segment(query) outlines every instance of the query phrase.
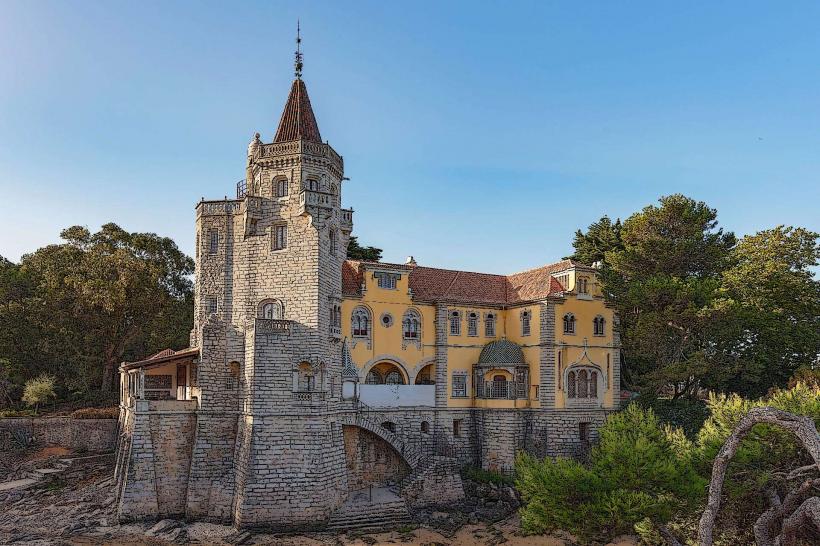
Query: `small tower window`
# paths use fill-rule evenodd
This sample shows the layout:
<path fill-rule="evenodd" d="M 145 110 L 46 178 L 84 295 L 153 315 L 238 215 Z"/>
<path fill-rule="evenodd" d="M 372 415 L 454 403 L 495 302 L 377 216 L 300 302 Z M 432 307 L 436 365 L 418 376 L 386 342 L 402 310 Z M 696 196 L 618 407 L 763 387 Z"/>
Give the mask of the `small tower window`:
<path fill-rule="evenodd" d="M 260 306 L 260 310 L 259 317 L 265 319 L 283 319 L 283 308 L 280 302 L 268 300 L 263 302 Z"/>
<path fill-rule="evenodd" d="M 331 229 L 329 233 L 330 254 L 335 255 L 336 253 L 337 242 L 337 238 L 336 231 L 332 229 Z"/>
<path fill-rule="evenodd" d="M 218 312 L 218 302 L 217 298 L 212 297 L 207 300 L 208 308 L 208 313 L 210 314 L 214 314 Z"/>
<path fill-rule="evenodd" d="M 209 243 L 209 254 L 215 254 L 218 252 L 219 240 L 219 234 L 218 230 L 214 229 L 208 229 Z"/>
<path fill-rule="evenodd" d="M 273 233 L 274 240 L 273 241 L 273 250 L 281 250 L 287 248 L 287 226 L 284 224 L 279 224 L 274 226 Z"/>
<path fill-rule="evenodd" d="M 422 421 L 420 426 L 421 432 L 425 434 L 429 434 L 430 430 L 429 422 L 427 421 Z"/>
<path fill-rule="evenodd" d="M 275 190 L 276 197 L 284 197 L 288 195 L 288 183 L 287 179 L 280 179 L 276 181 Z"/>
<path fill-rule="evenodd" d="M 318 191 L 319 187 L 319 184 L 317 180 L 313 179 L 308 179 L 306 182 L 306 188 L 310 191 Z"/>
<path fill-rule="evenodd" d="M 578 280 L 578 293 L 583 294 L 587 294 L 588 290 L 587 285 L 588 281 L 587 277 L 579 277 Z"/>

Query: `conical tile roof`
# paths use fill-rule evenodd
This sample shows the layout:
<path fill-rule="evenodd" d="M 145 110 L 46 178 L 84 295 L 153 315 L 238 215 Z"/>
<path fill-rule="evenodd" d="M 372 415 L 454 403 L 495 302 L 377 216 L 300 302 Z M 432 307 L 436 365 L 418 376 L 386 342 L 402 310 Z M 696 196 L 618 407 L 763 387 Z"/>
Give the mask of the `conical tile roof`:
<path fill-rule="evenodd" d="M 321 143 L 322 141 L 317 122 L 313 112 L 306 87 L 300 77 L 294 80 L 273 142 L 277 143 L 298 140 L 303 140 Z"/>

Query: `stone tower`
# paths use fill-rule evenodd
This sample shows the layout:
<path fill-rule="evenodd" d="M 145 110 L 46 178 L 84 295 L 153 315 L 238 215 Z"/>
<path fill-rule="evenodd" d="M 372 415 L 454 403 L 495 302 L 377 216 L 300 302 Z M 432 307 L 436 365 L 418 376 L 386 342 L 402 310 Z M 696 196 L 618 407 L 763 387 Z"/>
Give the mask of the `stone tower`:
<path fill-rule="evenodd" d="M 195 317 L 192 345 L 200 347 L 199 390 L 201 407 L 191 465 L 191 482 L 203 482 L 188 490 L 188 516 L 232 520 L 238 526 L 291 527 L 322 520 L 345 499 L 347 484 L 342 428 L 335 416 L 341 405 L 341 271 L 352 226 L 352 211 L 340 208 L 344 160 L 321 137 L 301 71 L 301 54 L 297 53 L 297 71 L 273 141 L 266 145 L 257 133 L 248 146 L 246 180 L 237 187 L 237 200 L 200 203 L 197 208 L 197 237 Z M 214 469 L 213 444 L 235 445 L 224 461 L 233 459 L 232 468 Z M 226 476 L 217 487 L 212 486 L 214 473 Z M 208 460 L 197 466 L 199 448 Z M 232 423 L 222 418 L 224 414 L 234 414 Z M 192 500 L 191 491 L 202 497 Z"/>

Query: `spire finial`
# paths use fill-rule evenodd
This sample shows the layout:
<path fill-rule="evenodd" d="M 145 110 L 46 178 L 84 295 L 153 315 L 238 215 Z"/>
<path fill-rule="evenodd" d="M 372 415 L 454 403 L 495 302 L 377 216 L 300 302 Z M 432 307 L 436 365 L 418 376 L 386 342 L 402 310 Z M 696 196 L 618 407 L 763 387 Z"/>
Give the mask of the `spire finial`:
<path fill-rule="evenodd" d="M 297 79 L 301 79 L 303 64 L 301 49 L 300 22 L 301 21 L 297 20 L 297 34 L 296 41 L 295 64 L 295 76 Z"/>

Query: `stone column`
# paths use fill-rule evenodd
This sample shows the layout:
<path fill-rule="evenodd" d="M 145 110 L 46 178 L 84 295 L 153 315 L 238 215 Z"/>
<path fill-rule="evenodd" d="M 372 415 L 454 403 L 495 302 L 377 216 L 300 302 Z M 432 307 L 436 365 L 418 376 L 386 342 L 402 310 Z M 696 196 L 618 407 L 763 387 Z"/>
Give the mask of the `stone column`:
<path fill-rule="evenodd" d="M 555 391 L 556 387 L 555 366 L 555 310 L 554 303 L 548 301 L 540 305 L 540 317 L 539 332 L 540 356 L 539 360 L 540 375 L 539 398 L 542 409 L 553 409 L 555 404 Z"/>
<path fill-rule="evenodd" d="M 448 374 L 447 363 L 448 341 L 447 318 L 448 312 L 448 308 L 446 304 L 436 304 L 435 333 L 435 360 L 436 364 L 435 373 L 435 403 L 437 408 L 446 408 L 448 397 Z"/>

